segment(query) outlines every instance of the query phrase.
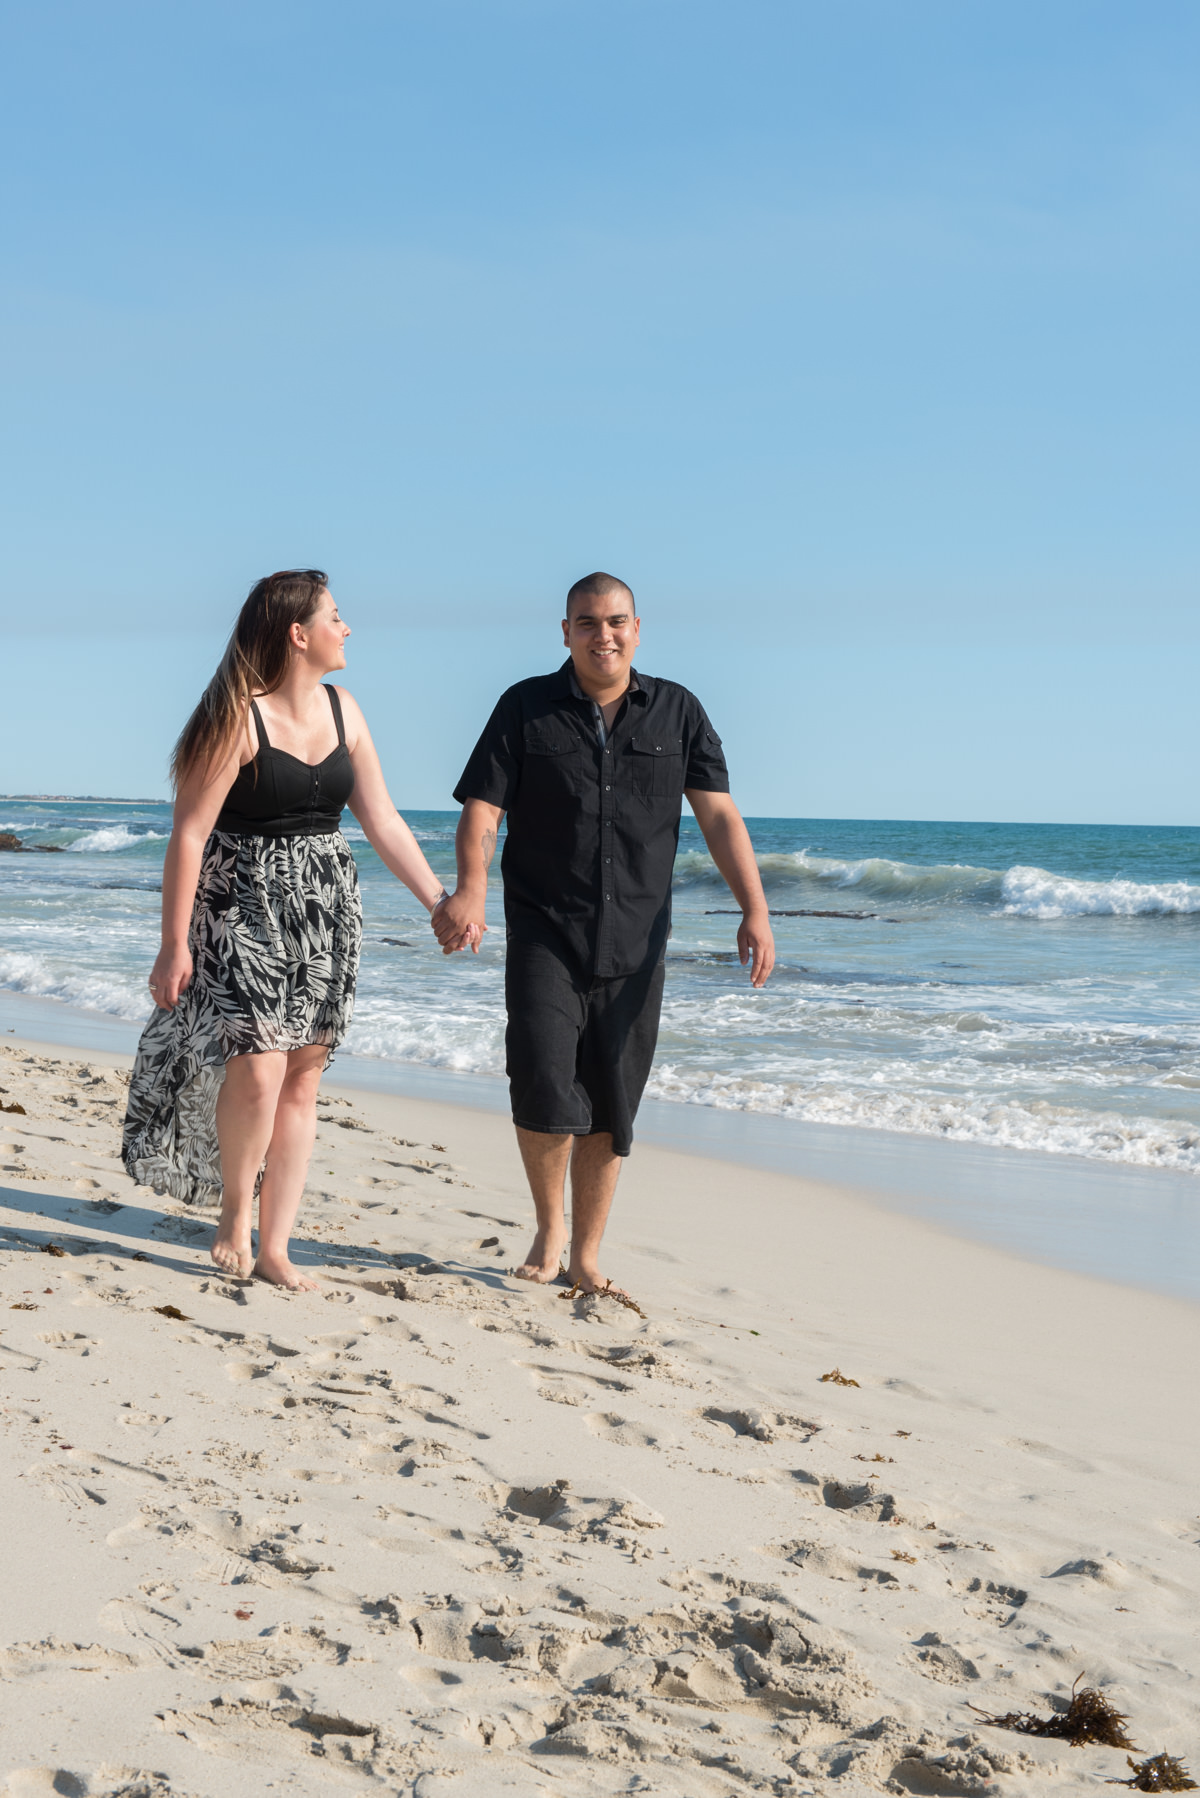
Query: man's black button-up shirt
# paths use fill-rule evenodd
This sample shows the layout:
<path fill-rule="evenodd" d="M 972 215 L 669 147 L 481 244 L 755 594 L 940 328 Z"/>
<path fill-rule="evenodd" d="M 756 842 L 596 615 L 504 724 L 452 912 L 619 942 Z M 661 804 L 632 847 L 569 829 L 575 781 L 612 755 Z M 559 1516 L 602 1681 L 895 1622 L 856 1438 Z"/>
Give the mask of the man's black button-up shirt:
<path fill-rule="evenodd" d="M 510 939 L 554 946 L 576 967 L 598 979 L 628 974 L 653 963 L 662 952 L 670 929 L 670 895 L 684 790 L 729 792 L 728 772 L 719 739 L 695 695 L 676 683 L 637 674 L 601 746 L 590 701 L 573 690 L 570 659 L 557 673 L 519 682 L 501 696 L 453 794 L 459 803 L 478 798 L 507 813 L 507 835 L 502 860 L 506 921 Z"/>

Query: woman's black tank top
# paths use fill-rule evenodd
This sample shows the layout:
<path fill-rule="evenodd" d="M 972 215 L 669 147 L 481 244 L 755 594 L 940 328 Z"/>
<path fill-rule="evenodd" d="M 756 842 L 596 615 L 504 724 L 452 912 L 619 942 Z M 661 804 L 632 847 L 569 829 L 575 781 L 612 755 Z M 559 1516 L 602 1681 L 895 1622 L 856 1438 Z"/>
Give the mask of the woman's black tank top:
<path fill-rule="evenodd" d="M 342 812 L 353 791 L 355 779 L 346 742 L 340 699 L 333 687 L 326 686 L 338 734 L 338 745 L 320 764 L 312 765 L 270 745 L 257 702 L 251 701 L 259 745 L 256 757 L 240 768 L 214 829 L 231 834 L 273 837 L 326 834 L 338 831 Z"/>

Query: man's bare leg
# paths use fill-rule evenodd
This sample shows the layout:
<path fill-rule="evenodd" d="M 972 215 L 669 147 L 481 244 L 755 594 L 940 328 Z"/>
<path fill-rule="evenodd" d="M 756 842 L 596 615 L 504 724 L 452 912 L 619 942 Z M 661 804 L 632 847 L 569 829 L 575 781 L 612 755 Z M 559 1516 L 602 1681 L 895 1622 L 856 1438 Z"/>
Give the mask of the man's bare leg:
<path fill-rule="evenodd" d="M 526 1261 L 514 1270 L 515 1276 L 536 1283 L 547 1283 L 557 1277 L 568 1238 L 564 1202 L 566 1175 L 574 1138 L 570 1136 L 530 1131 L 517 1126 L 516 1135 L 535 1208 L 537 1231 Z"/>
<path fill-rule="evenodd" d="M 609 1284 L 600 1273 L 598 1259 L 601 1242 L 615 1192 L 622 1158 L 613 1153 L 611 1134 L 602 1132 L 575 1138 L 570 1164 L 572 1205 L 571 1246 L 568 1275 L 584 1292 L 594 1292 Z"/>

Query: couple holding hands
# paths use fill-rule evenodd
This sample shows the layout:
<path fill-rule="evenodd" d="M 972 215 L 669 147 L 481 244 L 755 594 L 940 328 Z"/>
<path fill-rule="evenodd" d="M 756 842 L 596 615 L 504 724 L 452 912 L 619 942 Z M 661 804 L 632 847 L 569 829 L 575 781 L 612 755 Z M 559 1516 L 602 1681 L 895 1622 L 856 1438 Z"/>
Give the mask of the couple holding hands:
<path fill-rule="evenodd" d="M 748 832 L 731 797 L 722 746 L 698 700 L 684 687 L 633 670 L 640 625 L 630 588 L 609 574 L 590 574 L 569 589 L 562 629 L 569 658 L 556 673 L 521 681 L 501 696 L 458 783 L 457 888 L 448 895 L 391 800 L 366 722 L 353 696 L 324 678 L 346 666 L 346 626 L 320 570 L 269 575 L 250 590 L 219 668 L 181 734 L 173 756 L 174 822 L 163 870 L 163 942 L 148 983 L 157 1007 L 139 1042 L 124 1130 L 123 1160 L 133 1180 L 190 1203 L 221 1203 L 213 1260 L 226 1271 L 305 1291 L 315 1284 L 290 1261 L 289 1246 L 314 1144 L 320 1075 L 350 1025 L 363 926 L 355 865 L 339 824 L 347 805 L 383 862 L 426 908 L 444 953 L 480 948 L 489 870 L 502 820 L 508 818 L 502 865 L 506 928 L 506 1055 L 514 1124 L 536 1211 L 536 1236 L 518 1276 L 541 1283 L 558 1278 L 563 1262 L 575 1290 L 624 1296 L 599 1270 L 599 1247 L 657 1039 L 675 853 L 684 795 L 742 914 L 737 949 L 759 988 L 775 959 L 767 908 Z M 564 1206 L 568 1166 L 573 1206 L 569 1239 Z M 257 1255 L 251 1237 L 255 1196 L 259 1206 Z"/>

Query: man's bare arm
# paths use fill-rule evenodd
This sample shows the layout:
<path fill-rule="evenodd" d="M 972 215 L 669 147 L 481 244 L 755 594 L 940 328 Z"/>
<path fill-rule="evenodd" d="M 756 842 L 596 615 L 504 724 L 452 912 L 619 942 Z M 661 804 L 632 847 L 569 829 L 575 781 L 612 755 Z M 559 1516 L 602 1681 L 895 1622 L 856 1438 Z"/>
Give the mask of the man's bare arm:
<path fill-rule="evenodd" d="M 756 859 L 747 828 L 730 794 L 695 790 L 685 792 L 713 859 L 744 915 L 736 937 L 742 966 L 751 961 L 752 986 L 763 987 L 772 970 L 775 959 L 774 939 Z"/>
<path fill-rule="evenodd" d="M 456 835 L 456 853 L 458 876 L 456 891 L 436 908 L 431 918 L 435 935 L 445 951 L 449 953 L 449 946 L 462 938 L 470 925 L 478 927 L 471 947 L 477 954 L 480 938 L 486 929 L 485 914 L 488 872 L 495 850 L 499 827 L 504 815 L 502 808 L 471 798 L 464 803 Z"/>

